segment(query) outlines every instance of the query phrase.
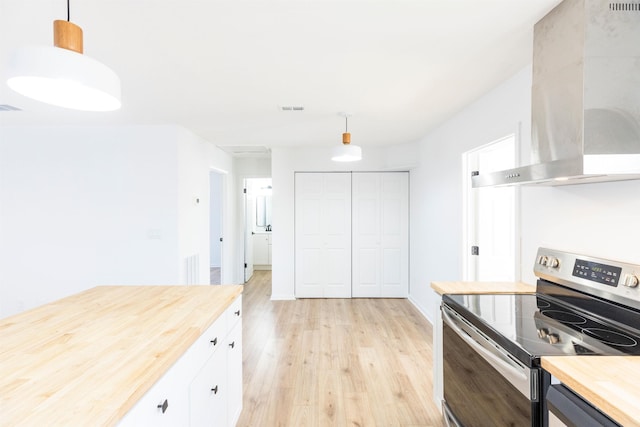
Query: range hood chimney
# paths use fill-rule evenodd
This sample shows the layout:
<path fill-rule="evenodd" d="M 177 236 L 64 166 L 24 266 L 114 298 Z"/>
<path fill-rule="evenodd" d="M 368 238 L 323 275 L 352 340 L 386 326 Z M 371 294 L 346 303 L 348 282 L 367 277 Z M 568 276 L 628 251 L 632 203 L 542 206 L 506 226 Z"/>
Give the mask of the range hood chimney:
<path fill-rule="evenodd" d="M 629 2 L 612 2 L 608 0 L 564 0 L 534 26 L 531 145 L 532 165 L 505 171 L 476 175 L 472 178 L 474 187 L 520 184 L 562 185 L 634 179 L 640 179 L 640 0 Z"/>

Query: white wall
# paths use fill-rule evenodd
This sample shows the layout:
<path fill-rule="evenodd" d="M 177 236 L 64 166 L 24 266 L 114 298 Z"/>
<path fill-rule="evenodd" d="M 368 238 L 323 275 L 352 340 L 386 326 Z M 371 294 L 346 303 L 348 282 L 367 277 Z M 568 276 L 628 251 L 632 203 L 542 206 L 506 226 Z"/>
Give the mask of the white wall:
<path fill-rule="evenodd" d="M 177 284 L 183 282 L 182 262 L 185 255 L 199 252 L 202 260 L 200 276 L 208 284 L 208 173 L 211 166 L 233 171 L 230 157 L 185 130 L 175 126 L 69 127 L 30 127 L 0 127 L 0 318 L 98 285 L 113 284 Z M 204 195 L 199 207 L 192 203 L 194 195 Z M 228 215 L 235 214 L 232 202 Z"/>
<path fill-rule="evenodd" d="M 432 281 L 462 280 L 462 253 L 467 249 L 462 247 L 462 153 L 521 129 L 521 164 L 529 164 L 531 68 L 527 67 L 443 124 L 420 141 L 419 166 L 411 171 L 411 286 L 410 299 L 432 320 L 437 314 L 437 297 L 430 287 Z M 640 251 L 636 243 L 640 240 L 640 199 L 635 195 L 640 193 L 640 181 L 558 187 L 521 187 L 521 261 L 522 280 L 534 284 L 535 280 L 532 270 L 535 253 L 540 245 L 632 262 L 640 264 Z"/>
<path fill-rule="evenodd" d="M 306 171 L 364 171 L 407 170 L 408 166 L 415 163 L 416 153 L 416 145 L 404 144 L 401 148 L 393 147 L 387 148 L 362 146 L 363 152 L 363 158 L 360 162 L 344 163 L 337 163 L 330 160 L 331 148 L 290 148 L 280 147 L 272 148 L 272 164 L 273 194 L 272 198 L 273 212 L 272 253 L 272 299 L 294 299 L 294 173 Z"/>
<path fill-rule="evenodd" d="M 207 148 L 209 144 L 184 129 L 179 128 L 177 144 L 178 176 L 178 224 L 180 271 L 179 283 L 186 284 L 209 284 L 210 278 L 208 263 L 210 249 L 209 240 L 209 234 L 210 221 L 209 217 L 210 201 L 209 181 L 210 161 Z M 197 260 L 195 267 L 198 271 L 195 278 L 190 278 L 187 273 L 187 260 L 194 256 Z"/>
<path fill-rule="evenodd" d="M 529 146 L 530 137 L 530 79 L 531 69 L 527 67 L 497 88 L 466 108 L 420 141 L 419 166 L 411 171 L 411 213 L 410 256 L 411 272 L 410 298 L 431 320 L 437 311 L 437 297 L 429 287 L 432 280 L 462 280 L 462 227 L 463 223 L 462 206 L 462 153 L 518 131 L 522 126 L 522 144 Z"/>
<path fill-rule="evenodd" d="M 570 251 L 636 264 L 640 264 L 640 180 L 576 185 L 556 187 L 523 187 L 522 192 L 522 218 L 523 280 L 529 283 L 535 283 L 532 268 L 537 248 L 541 246 Z"/>

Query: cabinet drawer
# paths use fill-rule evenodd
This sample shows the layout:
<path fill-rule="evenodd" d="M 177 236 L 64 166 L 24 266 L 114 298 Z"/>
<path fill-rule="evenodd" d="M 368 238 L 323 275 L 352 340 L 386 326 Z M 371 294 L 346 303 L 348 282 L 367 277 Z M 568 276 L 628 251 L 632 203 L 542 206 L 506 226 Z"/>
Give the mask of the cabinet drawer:
<path fill-rule="evenodd" d="M 188 389 L 183 377 L 192 375 L 190 364 L 184 358 L 177 361 L 147 392 L 121 420 L 118 425 L 120 427 L 161 426 L 172 426 L 183 425 L 188 416 Z"/>
<path fill-rule="evenodd" d="M 218 349 L 222 347 L 228 330 L 227 323 L 227 311 L 225 311 L 198 339 L 191 349 L 193 366 L 198 367 L 202 366 Z"/>
<path fill-rule="evenodd" d="M 242 295 L 239 295 L 229 307 L 226 311 L 227 319 L 227 331 L 231 331 L 242 317 Z"/>

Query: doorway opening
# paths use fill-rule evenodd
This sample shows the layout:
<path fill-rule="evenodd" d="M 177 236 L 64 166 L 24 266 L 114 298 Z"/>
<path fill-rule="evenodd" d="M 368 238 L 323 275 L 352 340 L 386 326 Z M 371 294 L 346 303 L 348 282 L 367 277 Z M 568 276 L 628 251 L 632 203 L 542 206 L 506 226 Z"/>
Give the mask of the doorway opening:
<path fill-rule="evenodd" d="M 245 282 L 249 281 L 255 270 L 271 270 L 271 260 L 272 206 L 271 202 L 272 190 L 272 178 L 248 178 L 244 180 L 244 198 L 245 222 L 244 233 L 245 237 L 244 254 L 244 278 Z"/>
<path fill-rule="evenodd" d="M 516 281 L 520 278 L 519 191 L 518 186 L 471 188 L 471 177 L 474 172 L 487 173 L 516 167 L 518 155 L 518 133 L 514 133 L 463 154 L 463 208 L 464 212 L 463 239 L 463 281 Z"/>
<path fill-rule="evenodd" d="M 209 217 L 210 241 L 210 254 L 209 258 L 210 274 L 210 285 L 218 285 L 222 283 L 223 249 L 223 213 L 224 187 L 225 173 L 213 170 L 210 173 L 210 213 Z"/>

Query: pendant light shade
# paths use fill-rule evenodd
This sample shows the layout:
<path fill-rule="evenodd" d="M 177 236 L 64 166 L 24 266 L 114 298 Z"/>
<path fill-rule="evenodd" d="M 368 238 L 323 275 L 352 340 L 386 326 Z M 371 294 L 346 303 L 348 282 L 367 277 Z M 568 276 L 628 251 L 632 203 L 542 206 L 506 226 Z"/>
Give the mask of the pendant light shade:
<path fill-rule="evenodd" d="M 348 114 L 344 113 L 345 119 L 345 133 L 342 134 L 342 141 L 343 145 L 336 147 L 332 150 L 332 154 L 331 161 L 344 162 L 358 161 L 362 159 L 362 152 L 361 147 L 355 145 L 351 145 L 351 135 L 348 131 Z"/>
<path fill-rule="evenodd" d="M 120 108 L 120 81 L 116 73 L 100 62 L 83 54 L 82 29 L 69 21 L 54 21 L 54 38 L 55 46 L 37 46 L 20 48 L 14 51 L 7 64 L 7 83 L 10 88 L 25 96 L 50 104 L 72 109 L 88 111 L 112 111 Z"/>

